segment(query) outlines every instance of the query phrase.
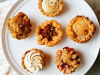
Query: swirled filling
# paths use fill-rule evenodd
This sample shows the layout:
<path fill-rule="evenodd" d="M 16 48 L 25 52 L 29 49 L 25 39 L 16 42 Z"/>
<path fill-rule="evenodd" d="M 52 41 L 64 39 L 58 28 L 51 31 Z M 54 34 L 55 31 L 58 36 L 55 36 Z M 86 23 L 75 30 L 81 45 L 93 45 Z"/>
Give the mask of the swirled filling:
<path fill-rule="evenodd" d="M 38 52 L 34 51 L 30 51 L 26 53 L 26 56 L 24 60 L 24 63 L 27 69 L 31 72 L 35 73 L 39 71 L 43 68 L 44 64 L 43 58 L 42 58 Z"/>
<path fill-rule="evenodd" d="M 58 8 L 58 0 L 43 0 L 42 5 L 44 11 L 48 13 L 52 13 L 56 11 Z"/>

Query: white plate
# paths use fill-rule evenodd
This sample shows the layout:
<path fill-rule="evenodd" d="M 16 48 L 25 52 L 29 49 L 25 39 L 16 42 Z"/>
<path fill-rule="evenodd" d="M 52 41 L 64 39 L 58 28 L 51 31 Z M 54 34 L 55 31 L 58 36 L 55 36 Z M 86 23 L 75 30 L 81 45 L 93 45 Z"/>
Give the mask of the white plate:
<path fill-rule="evenodd" d="M 79 68 L 73 73 L 69 75 L 82 75 L 86 73 L 90 68 L 94 62 L 98 54 L 99 50 L 99 31 L 99 24 L 97 19 L 93 11 L 92 10 L 85 1 L 81 0 L 63 0 L 64 4 L 64 8 L 63 12 L 59 15 L 55 17 L 47 17 L 42 14 L 38 8 L 38 0 L 19 0 L 12 8 L 9 12 L 6 18 L 3 26 L 2 39 L 2 44 L 5 55 L 8 61 L 15 71 L 20 75 L 24 74 L 25 75 L 31 74 L 32 75 L 32 73 L 30 73 L 26 71 L 22 68 L 21 62 L 21 58 L 26 51 L 32 49 L 32 48 L 36 48 L 40 49 L 44 51 L 47 57 L 47 63 L 43 70 L 40 71 L 40 72 L 33 74 L 35 75 L 63 75 L 63 73 L 59 71 L 56 67 L 55 63 L 54 62 L 54 57 L 56 53 L 56 51 L 66 46 L 68 46 L 75 49 L 78 52 L 81 59 L 81 64 L 80 68 Z M 69 39 L 70 38 L 65 35 L 66 27 L 72 18 L 73 18 L 78 15 L 83 15 L 89 17 L 89 19 L 93 21 L 96 27 L 96 31 L 95 35 L 91 38 L 89 42 L 82 44 L 77 43 Z M 41 45 L 43 46 L 37 44 L 37 36 L 36 38 L 35 33 L 36 27 L 46 20 L 52 20 L 50 19 L 54 19 L 58 21 L 62 26 L 62 28 L 64 35 L 61 41 L 56 46 L 52 47 L 46 47 L 45 45 Z M 17 12 L 23 12 L 27 14 L 30 19 L 31 23 L 33 27 L 32 33 L 30 34 L 28 38 L 21 40 L 17 40 L 13 38 L 12 37 L 8 29 L 7 28 L 7 20 L 9 17 L 11 18 L 17 14 L 19 13 Z"/>

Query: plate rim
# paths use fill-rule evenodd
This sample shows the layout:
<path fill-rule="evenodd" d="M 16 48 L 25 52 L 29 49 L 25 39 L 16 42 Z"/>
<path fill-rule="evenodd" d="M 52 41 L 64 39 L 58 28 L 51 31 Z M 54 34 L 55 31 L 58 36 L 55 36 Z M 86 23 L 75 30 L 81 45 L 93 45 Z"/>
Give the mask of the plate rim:
<path fill-rule="evenodd" d="M 8 12 L 5 18 L 3 25 L 1 34 L 1 38 L 2 48 L 5 56 L 8 62 L 12 69 L 13 67 L 14 71 L 20 75 L 25 75 L 21 73 L 15 66 L 11 60 L 7 52 L 6 53 L 6 48 L 4 46 L 5 42 L 4 44 L 5 40 L 4 38 L 6 37 L 3 38 L 3 34 L 4 35 L 3 33 L 5 33 L 4 29 L 5 31 L 4 27 L 7 20 L 7 16 L 10 14 L 11 15 L 10 13 L 12 9 L 13 11 L 14 7 L 15 9 L 17 4 L 18 7 L 18 3 L 19 4 L 25 0 L 18 0 L 18 2 L 17 0 Z M 4 39 L 4 41 L 2 40 Z M 5 46 L 6 46 L 6 45 L 5 44 Z"/>
<path fill-rule="evenodd" d="M 16 2 L 15 3 L 9 11 L 7 15 L 3 24 L 3 27 L 2 27 L 2 33 L 1 33 L 1 42 L 2 42 L 2 48 L 4 52 L 4 54 L 8 62 L 10 65 L 19 74 L 24 75 L 16 68 L 12 61 L 11 61 L 10 57 L 9 57 L 8 52 L 6 52 L 6 48 L 5 47 L 6 45 L 5 45 L 5 39 L 3 38 L 3 35 L 6 35 L 4 34 L 6 32 L 4 31 L 5 29 L 4 28 L 5 27 L 5 24 L 7 20 L 7 17 L 9 14 L 11 15 L 10 12 L 11 12 L 11 10 L 12 10 L 18 6 L 18 4 L 19 4 L 25 0 L 19 0 Z M 98 19 L 97 18 L 93 10 L 92 10 L 92 8 L 87 4 L 87 2 L 83 0 L 80 0 L 81 2 L 84 2 L 92 10 L 92 13 L 94 13 L 94 15 L 97 21 L 98 25 L 99 25 Z M 94 60 L 93 60 L 94 62 L 92 64 L 89 68 L 88 70 L 85 71 L 84 74 L 91 68 L 95 61 L 98 55 L 99 52 L 99 48 L 98 51 L 96 52 L 97 53 Z M 100 26 L 99 26 L 99 35 L 98 35 L 100 37 Z M 4 39 L 4 40 L 3 40 Z M 100 40 L 99 40 L 100 41 Z M 5 46 L 4 46 L 5 45 Z M 99 46 L 100 47 L 100 46 Z"/>

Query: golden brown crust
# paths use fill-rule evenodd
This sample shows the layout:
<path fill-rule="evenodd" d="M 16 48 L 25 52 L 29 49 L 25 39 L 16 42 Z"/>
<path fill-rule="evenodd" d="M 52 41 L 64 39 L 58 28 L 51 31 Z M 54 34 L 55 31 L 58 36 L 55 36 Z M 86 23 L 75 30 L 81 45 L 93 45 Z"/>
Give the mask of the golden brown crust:
<path fill-rule="evenodd" d="M 80 59 L 78 54 L 73 48 L 65 47 L 61 50 L 59 50 L 56 52 L 55 59 L 55 63 L 58 69 L 65 74 L 71 74 L 72 72 L 76 72 L 75 71 L 79 66 L 80 68 Z"/>
<path fill-rule="evenodd" d="M 42 5 L 42 1 L 44 0 L 39 0 L 38 5 L 38 7 L 43 15 L 45 15 L 49 17 L 52 17 L 57 15 L 60 14 L 61 10 L 62 11 L 64 7 L 63 1 L 62 0 L 58 0 L 59 4 L 58 5 L 58 9 L 53 13 L 47 13 L 43 10 Z"/>
<path fill-rule="evenodd" d="M 71 20 L 66 29 L 66 35 L 70 37 L 70 39 L 76 42 L 80 43 L 84 43 L 88 42 L 95 32 L 96 28 L 93 23 L 93 22 L 88 19 L 88 17 L 81 16 L 77 16 Z"/>
<path fill-rule="evenodd" d="M 33 73 L 29 71 L 26 67 L 24 63 L 24 59 L 27 53 L 33 50 L 34 50 L 38 53 L 39 53 L 42 58 L 43 58 L 44 62 L 44 67 L 46 62 L 46 57 L 44 52 L 42 50 L 38 49 L 33 49 L 29 50 L 26 52 L 25 53 L 23 56 L 21 60 L 23 61 L 21 63 L 23 68 L 27 71 L 31 73 Z"/>
<path fill-rule="evenodd" d="M 25 13 L 21 12 L 19 12 L 18 15 L 14 16 L 11 20 L 10 17 L 7 21 L 7 28 L 11 31 L 9 32 L 13 35 L 11 36 L 19 40 L 24 39 L 29 36 L 29 35 L 31 32 L 31 27 L 32 27 L 30 23 L 30 20 Z"/>
<path fill-rule="evenodd" d="M 58 24 L 56 20 L 49 20 L 51 21 L 46 20 L 46 21 L 42 23 L 42 24 L 37 27 L 36 32 L 36 36 L 38 37 L 37 42 L 39 45 L 45 45 L 49 47 L 56 45 L 58 42 L 59 44 L 59 42 L 61 39 L 63 35 L 63 32 L 61 30 L 61 25 L 59 23 Z M 52 36 L 52 40 L 49 41 L 47 38 L 43 38 L 43 35 L 40 34 L 41 29 L 46 29 L 44 28 L 48 25 L 53 25 L 51 26 L 55 27 L 55 30 L 57 34 L 56 36 Z"/>

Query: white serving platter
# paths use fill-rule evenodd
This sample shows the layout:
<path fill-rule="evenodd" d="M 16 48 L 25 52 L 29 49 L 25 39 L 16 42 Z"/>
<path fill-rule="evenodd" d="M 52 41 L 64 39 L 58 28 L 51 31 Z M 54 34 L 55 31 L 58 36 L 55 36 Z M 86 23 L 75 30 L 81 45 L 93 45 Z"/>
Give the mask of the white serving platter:
<path fill-rule="evenodd" d="M 81 59 L 81 64 L 80 68 L 79 68 L 73 73 L 69 75 L 83 75 L 88 71 L 95 61 L 99 51 L 100 37 L 99 24 L 95 14 L 94 13 L 87 3 L 83 0 L 63 0 L 64 6 L 64 10 L 58 16 L 52 17 L 47 17 L 41 13 L 39 9 L 38 8 L 38 0 L 19 0 L 19 1 L 15 3 L 15 4 L 11 9 L 8 14 L 4 22 L 3 28 L 2 31 L 2 45 L 4 52 L 5 55 L 9 63 L 16 72 L 20 75 L 34 75 L 32 74 L 34 73 L 30 73 L 24 70 L 21 64 L 21 58 L 26 51 L 31 49 L 33 48 L 37 48 L 43 50 L 45 52 L 47 59 L 46 65 L 45 66 L 42 70 L 37 73 L 34 74 L 35 75 L 63 75 L 63 73 L 59 71 L 56 67 L 55 63 L 54 62 L 54 58 L 57 50 L 58 50 L 64 47 L 68 46 L 75 49 L 78 52 Z M 94 35 L 90 40 L 89 42 L 81 44 L 79 43 L 77 43 L 69 39 L 69 37 L 67 37 L 65 31 L 66 31 L 66 27 L 72 18 L 76 17 L 78 15 L 83 15 L 89 17 L 90 20 L 93 21 L 93 22 L 96 27 L 96 31 Z M 38 45 L 37 42 L 37 38 L 35 34 L 36 27 L 46 20 L 52 20 L 52 19 L 56 20 L 62 25 L 61 27 L 64 34 L 64 35 L 61 41 L 55 46 L 51 47 L 47 47 L 44 45 Z M 22 40 L 18 40 L 12 37 L 8 29 L 7 28 L 7 19 L 12 17 L 18 14 L 18 12 L 24 12 L 30 19 L 32 26 L 32 33 L 27 38 Z"/>

